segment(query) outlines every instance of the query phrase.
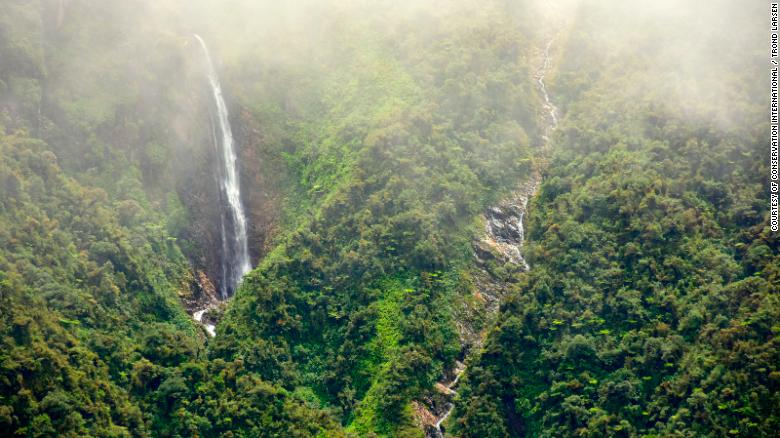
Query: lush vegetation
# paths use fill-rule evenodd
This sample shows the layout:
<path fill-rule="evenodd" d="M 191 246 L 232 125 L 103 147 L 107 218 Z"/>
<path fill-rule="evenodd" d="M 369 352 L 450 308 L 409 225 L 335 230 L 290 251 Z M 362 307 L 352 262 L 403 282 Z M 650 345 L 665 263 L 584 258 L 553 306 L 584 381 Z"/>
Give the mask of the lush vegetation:
<path fill-rule="evenodd" d="M 722 49 L 718 66 L 697 76 L 698 83 L 681 86 L 691 65 L 712 66 L 706 55 L 689 51 L 670 29 L 692 17 L 682 12 L 666 28 L 651 14 L 632 19 L 636 11 L 596 6 L 583 7 L 563 50 L 554 90 L 564 103 L 566 116 L 554 140 L 553 155 L 529 218 L 531 272 L 516 278 L 515 292 L 506 301 L 481 357 L 472 362 L 462 387 L 455 433 L 467 436 L 774 436 L 778 430 L 780 341 L 779 255 L 777 236 L 769 232 L 764 163 L 768 128 L 762 115 L 760 87 L 753 86 L 761 73 L 760 33 L 714 38 L 710 41 Z M 625 28 L 610 26 L 621 37 L 598 42 L 605 20 L 623 16 Z M 729 18 L 731 25 L 746 26 L 758 16 L 749 8 Z"/>
<path fill-rule="evenodd" d="M 206 360 L 203 330 L 186 314 L 180 299 L 189 297 L 195 278 L 175 236 L 186 233 L 189 219 L 173 183 L 187 185 L 179 173 L 188 169 L 173 137 L 164 128 L 185 89 L 170 89 L 170 78 L 152 81 L 151 72 L 187 73 L 145 55 L 142 67 L 132 63 L 152 42 L 136 36 L 115 49 L 125 30 L 149 17 L 143 8 L 96 2 L 72 2 L 66 20 L 58 24 L 56 2 L 6 2 L 2 3 L 0 46 L 0 212 L 0 436 L 215 436 L 238 431 L 244 435 L 311 436 L 322 430 L 339 428 L 324 412 L 310 408 L 303 400 L 244 371 L 242 360 Z M 199 241 L 184 245 L 193 260 Z M 164 45 L 151 55 L 182 49 Z"/>
<path fill-rule="evenodd" d="M 211 356 L 226 359 L 243 356 L 248 368 L 290 390 L 308 393 L 319 404 L 335 408 L 347 429 L 363 435 L 370 431 L 395 435 L 420 435 L 408 402 L 432 386 L 459 353 L 460 347 L 453 319 L 454 304 L 470 294 L 464 272 L 472 259 L 470 241 L 477 232 L 474 220 L 497 195 L 504 193 L 530 170 L 530 142 L 536 135 L 536 96 L 522 57 L 525 37 L 498 9 L 467 9 L 456 13 L 436 14 L 427 15 L 427 30 L 412 32 L 417 20 L 401 20 L 391 39 L 375 38 L 336 49 L 318 74 L 317 86 L 329 91 L 316 106 L 288 116 L 286 134 L 295 140 L 279 142 L 281 154 L 291 167 L 297 192 L 291 193 L 288 213 L 299 226 L 281 238 L 276 248 L 248 278 L 232 305 L 210 350 Z M 361 12 L 366 24 L 337 31 L 337 40 L 388 26 L 380 20 L 385 12 L 368 9 Z M 261 118 L 275 111 L 267 107 L 255 109 Z"/>
<path fill-rule="evenodd" d="M 203 35 L 225 53 L 223 71 L 245 143 L 241 158 L 277 175 L 265 178 L 282 212 L 272 251 L 246 280 L 213 341 L 206 343 L 177 300 L 189 296 L 194 279 L 187 259 L 197 264 L 209 241 L 196 234 L 199 211 L 188 200 L 203 193 L 196 180 L 208 155 L 197 146 L 209 131 L 196 123 L 207 108 L 200 60 L 187 62 L 190 36 L 175 34 L 164 6 L 135 7 L 101 2 L 74 2 L 61 11 L 57 2 L 8 2 L 3 17 L 3 118 L 3 300 L 3 429 L 22 435 L 253 436 L 310 436 L 321 432 L 366 434 L 419 435 L 408 402 L 430 388 L 461 351 L 453 318 L 454 303 L 470 294 L 467 279 L 471 238 L 478 232 L 476 216 L 530 170 L 530 146 L 537 135 L 537 99 L 524 57 L 527 38 L 498 6 L 465 5 L 440 11 L 427 5 L 410 7 L 388 19 L 385 9 L 356 2 L 350 14 L 363 17 L 360 23 L 335 11 L 326 13 L 319 24 L 327 38 L 317 43 L 322 52 L 315 67 L 251 47 L 228 47 L 218 36 Z M 312 42 L 291 37 L 289 48 L 304 60 Z"/>
<path fill-rule="evenodd" d="M 753 31 L 763 11 L 714 2 L 707 12 L 688 7 L 618 5 L 614 2 L 582 2 L 571 20 L 550 20 L 536 1 L 381 2 L 365 0 L 306 2 L 211 1 L 0 0 L 0 436 L 225 436 L 422 436 L 420 404 L 464 353 L 461 336 L 486 339 L 471 354 L 446 431 L 455 436 L 773 436 L 780 427 L 778 240 L 767 228 L 764 109 L 762 32 Z M 226 95 L 239 148 L 243 200 L 249 213 L 252 254 L 259 261 L 227 308 L 212 339 L 188 315 L 207 274 L 216 282 L 219 212 L 213 165 L 215 154 L 202 52 L 191 36 L 196 31 L 207 41 Z M 544 169 L 544 179 L 526 217 L 528 273 L 494 260 L 477 266 L 473 246 L 485 230 L 481 215 L 528 178 L 532 169 Z M 543 47 L 554 33 L 554 68 L 546 80 L 563 119 L 547 148 L 542 148 L 545 119 L 534 77 Z M 480 291 L 486 277 L 508 291 L 495 318 L 486 316 Z M 719 47 L 717 63 L 705 48 Z M 724 37 L 718 26 L 738 30 Z"/>

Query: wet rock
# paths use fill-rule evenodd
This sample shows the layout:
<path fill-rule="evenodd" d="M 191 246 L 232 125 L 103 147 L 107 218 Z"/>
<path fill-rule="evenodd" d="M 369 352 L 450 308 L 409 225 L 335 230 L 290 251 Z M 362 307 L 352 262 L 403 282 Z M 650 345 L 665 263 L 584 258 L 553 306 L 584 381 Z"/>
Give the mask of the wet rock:
<path fill-rule="evenodd" d="M 479 270 L 473 274 L 474 294 L 484 305 L 486 323 L 479 317 L 475 317 L 473 309 L 466 306 L 459 311 L 461 318 L 456 322 L 462 345 L 462 357 L 466 357 L 480 348 L 483 341 L 483 332 L 492 325 L 507 283 L 493 269 L 496 264 L 512 264 L 525 271 L 531 269 L 521 252 L 525 237 L 523 220 L 528 207 L 528 203 L 535 193 L 542 177 L 537 169 L 510 197 L 485 212 L 485 236 L 474 242 L 472 246 Z M 414 402 L 419 411 L 418 419 L 425 419 L 419 423 L 427 438 L 443 438 L 445 431 L 442 424 L 454 410 L 457 383 L 460 376 L 467 368 L 462 362 L 457 361 L 454 368 L 436 384 L 432 395 L 425 397 L 422 403 Z M 546 145 L 549 135 L 556 127 L 558 121 L 555 107 L 550 100 L 544 81 L 545 76 L 550 66 L 550 48 L 554 40 L 550 40 L 544 50 L 544 63 L 536 78 L 544 99 L 544 108 L 547 113 L 543 121 L 544 125 L 543 146 Z M 436 420 L 432 424 L 431 417 Z"/>
<path fill-rule="evenodd" d="M 224 312 L 225 304 L 219 300 L 219 294 L 213 283 L 204 271 L 199 270 L 194 272 L 190 282 L 188 293 L 184 296 L 181 296 L 182 303 L 189 314 L 192 315 L 193 319 L 202 325 L 211 336 L 214 336 L 216 324 Z"/>
<path fill-rule="evenodd" d="M 474 254 L 477 261 L 480 265 L 482 265 L 489 261 L 494 260 L 499 260 L 499 255 L 494 250 L 492 245 L 488 241 L 480 240 L 473 243 Z"/>
<path fill-rule="evenodd" d="M 483 331 L 492 324 L 508 285 L 505 279 L 496 273 L 498 267 L 503 266 L 503 272 L 511 272 L 507 265 L 514 266 L 514 270 L 526 270 L 530 268 L 523 257 L 521 252 L 524 241 L 524 227 L 523 222 L 529 199 L 533 196 L 539 183 L 540 177 L 536 171 L 532 177 L 523 183 L 513 195 L 485 212 L 485 235 L 480 239 L 473 242 L 472 246 L 478 269 L 473 274 L 474 296 L 483 304 L 473 308 L 464 306 L 460 311 L 456 324 L 462 347 L 461 357 L 466 357 L 479 349 L 483 341 Z M 428 438 L 443 437 L 444 429 L 442 425 L 454 410 L 458 380 L 467 367 L 461 361 L 457 361 L 453 369 L 449 370 L 440 381 L 436 383 L 429 394 L 414 402 L 416 419 Z"/>

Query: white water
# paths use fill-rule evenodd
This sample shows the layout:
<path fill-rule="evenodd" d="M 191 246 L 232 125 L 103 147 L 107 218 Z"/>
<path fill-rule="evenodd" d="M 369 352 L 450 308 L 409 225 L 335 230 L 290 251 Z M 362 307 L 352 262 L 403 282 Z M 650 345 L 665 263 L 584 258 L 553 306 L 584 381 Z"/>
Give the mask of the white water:
<path fill-rule="evenodd" d="M 448 408 L 444 415 L 436 422 L 435 426 L 434 426 L 439 435 L 443 437 L 443 433 L 441 429 L 441 425 L 451 414 L 454 409 L 454 403 L 450 403 Z M 454 390 L 453 393 L 457 394 Z"/>
<path fill-rule="evenodd" d="M 503 202 L 498 206 L 491 208 L 486 214 L 486 236 L 483 241 L 506 257 L 508 261 L 523 267 L 526 272 L 531 268 L 521 253 L 521 249 L 524 242 L 524 228 L 523 221 L 529 198 L 533 195 L 537 181 L 535 179 L 531 179 L 519 189 L 518 193 L 512 198 Z"/>
<path fill-rule="evenodd" d="M 455 402 L 447 403 L 447 407 L 445 413 L 435 422 L 431 437 L 436 438 L 441 438 L 444 436 L 441 427 L 442 423 L 449 417 L 454 410 L 455 406 Z M 457 391 L 452 388 L 457 386 L 459 380 L 466 368 L 464 364 L 458 361 L 457 360 L 455 370 L 455 376 L 452 381 L 444 386 L 450 396 L 457 396 Z"/>
<path fill-rule="evenodd" d="M 537 82 L 542 93 L 545 102 L 544 106 L 550 117 L 550 123 L 546 126 L 545 131 L 544 139 L 548 140 L 549 133 L 557 127 L 558 122 L 557 109 L 551 101 L 544 80 L 545 76 L 549 70 L 551 58 L 549 52 L 554 39 L 551 39 L 547 44 L 544 51 L 544 58 L 543 65 L 538 75 Z"/>
<path fill-rule="evenodd" d="M 504 223 L 488 218 L 487 233 L 498 247 L 499 251 L 506 255 L 510 261 L 522 266 L 526 272 L 531 269 L 519 250 L 524 242 L 524 235 L 523 218 L 527 208 L 528 199 L 535 191 L 539 181 L 530 180 L 531 187 L 519 200 L 519 215 L 517 215 L 515 223 Z M 543 79 L 548 72 L 551 62 L 550 49 L 554 40 L 550 40 L 545 47 L 543 64 L 538 73 L 537 80 L 538 85 L 544 99 L 544 106 L 548 113 L 549 120 L 545 125 L 545 132 L 542 137 L 546 144 L 549 140 L 549 135 L 558 125 L 557 109 L 551 101 Z M 454 400 L 447 404 L 446 410 L 442 416 L 438 418 L 432 430 L 425 435 L 430 438 L 443 438 L 444 434 L 441 427 L 442 423 L 451 415 L 455 407 Z M 451 396 L 456 396 L 457 392 L 453 388 L 457 386 L 460 377 L 466 369 L 465 365 L 456 367 L 454 380 L 445 386 Z M 507 232 L 499 232 L 511 227 L 511 240 L 500 236 L 506 236 Z M 505 212 L 498 208 L 494 212 L 504 216 Z M 510 213 L 508 219 L 512 219 Z"/>
<path fill-rule="evenodd" d="M 232 295 L 240 283 L 243 276 L 251 270 L 251 263 L 248 250 L 247 227 L 247 221 L 241 201 L 235 144 L 229 121 L 227 107 L 224 100 L 220 84 L 206 44 L 200 36 L 194 35 L 202 48 L 206 60 L 208 77 L 215 103 L 217 124 L 221 135 L 222 168 L 219 173 L 221 180 L 221 192 L 224 196 L 228 207 L 227 217 L 223 214 L 221 220 L 221 233 L 223 254 L 222 261 L 223 278 L 221 284 L 220 293 L 224 299 Z M 233 225 L 229 233 L 226 225 Z"/>
<path fill-rule="evenodd" d="M 214 337 L 216 333 L 215 330 L 215 325 L 207 323 L 203 323 L 202 319 L 204 314 L 209 308 L 208 306 L 207 308 L 197 311 L 193 314 L 193 318 L 198 322 L 202 324 L 205 329 L 210 336 Z"/>

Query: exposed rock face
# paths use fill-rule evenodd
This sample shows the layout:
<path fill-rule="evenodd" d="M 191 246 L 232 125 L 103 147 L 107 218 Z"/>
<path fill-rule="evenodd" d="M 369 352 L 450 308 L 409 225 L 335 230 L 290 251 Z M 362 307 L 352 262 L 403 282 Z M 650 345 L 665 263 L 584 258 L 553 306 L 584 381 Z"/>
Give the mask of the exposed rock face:
<path fill-rule="evenodd" d="M 219 302 L 219 294 L 207 274 L 202 270 L 194 270 L 193 277 L 189 288 L 190 292 L 189 296 L 182 297 L 182 302 L 186 310 L 191 314 L 200 309 L 204 308 L 210 304 Z"/>
<path fill-rule="evenodd" d="M 220 205 L 219 185 L 215 171 L 215 166 L 211 164 L 217 159 L 215 149 L 204 145 L 193 157 L 192 166 L 196 169 L 184 177 L 184 182 L 180 189 L 180 195 L 187 209 L 190 213 L 190 222 L 183 239 L 192 245 L 184 249 L 195 267 L 205 271 L 217 291 L 220 290 L 223 280 L 223 274 L 221 266 L 222 254 L 220 209 L 214 207 Z M 206 175 L 206 177 L 198 177 L 194 175 Z"/>
<path fill-rule="evenodd" d="M 487 222 L 488 232 L 495 240 L 503 242 L 516 242 L 522 240 L 523 236 L 522 217 L 522 206 L 512 202 L 507 202 L 503 205 L 490 208 L 487 213 Z"/>
<path fill-rule="evenodd" d="M 175 113 L 168 116 L 170 120 L 165 126 L 166 145 L 171 148 L 167 166 L 159 171 L 171 185 L 170 190 L 175 190 L 187 213 L 183 226 L 176 231 L 183 250 L 195 269 L 204 271 L 218 292 L 225 290 L 223 260 L 231 258 L 224 246 L 221 233 L 224 196 L 221 192 L 220 164 L 224 158 L 219 145 L 219 128 L 214 112 L 214 97 L 204 68 L 202 48 L 191 39 L 189 43 L 181 46 L 181 50 L 189 49 L 191 53 L 182 55 L 178 83 L 168 85 L 176 90 L 174 103 Z M 264 122 L 240 104 L 240 98 L 232 94 L 229 82 L 222 89 L 230 118 L 229 122 L 235 142 L 234 147 L 238 169 L 241 202 L 247 222 L 248 251 L 253 266 L 267 253 L 279 222 L 281 191 L 279 181 L 284 179 L 286 165 L 273 149 L 275 139 L 270 139 L 263 128 Z M 226 226 L 227 240 L 233 239 L 232 227 Z"/>
<path fill-rule="evenodd" d="M 227 106 L 218 74 L 205 41 L 195 33 L 193 37 L 201 47 L 206 69 L 206 73 L 213 98 L 211 113 L 212 137 L 215 149 L 219 150 L 218 154 L 221 159 L 216 163 L 220 190 L 220 237 L 222 249 L 221 259 L 222 285 L 220 289 L 221 297 L 226 299 L 233 295 L 244 277 L 252 268 L 248 247 L 247 218 L 243 201 L 241 197 L 239 170 L 241 166 L 236 153 L 236 144 Z"/>
<path fill-rule="evenodd" d="M 206 274 L 202 271 L 197 271 L 197 283 L 201 292 L 200 297 L 201 297 L 200 302 L 214 302 L 218 301 L 219 295 L 215 287 Z"/>
<path fill-rule="evenodd" d="M 215 336 L 215 327 L 225 308 L 219 292 L 224 280 L 221 260 L 225 256 L 221 238 L 221 224 L 220 209 L 213 206 L 219 205 L 219 186 L 213 164 L 218 152 L 212 147 L 206 147 L 204 142 L 198 153 L 193 154 L 189 165 L 198 169 L 187 173 L 184 177 L 185 182 L 181 191 L 183 200 L 190 213 L 191 220 L 184 239 L 195 244 L 185 249 L 196 269 L 195 273 L 196 281 L 193 287 L 193 298 L 184 302 L 189 313 L 202 325 L 211 336 Z M 261 157 L 264 146 L 264 138 L 256 120 L 247 112 L 239 110 L 240 120 L 236 130 L 243 200 L 248 218 L 248 240 L 251 259 L 256 262 L 270 250 L 271 239 L 277 229 L 279 219 L 280 203 L 276 181 L 267 176 L 280 170 L 271 171 Z M 196 178 L 192 175 L 208 175 L 208 178 Z"/>
<path fill-rule="evenodd" d="M 171 179 L 187 213 L 186 224 L 183 229 L 179 229 L 177 237 L 186 244 L 181 248 L 189 259 L 197 276 L 197 271 L 203 271 L 217 292 L 222 286 L 220 218 L 220 184 L 217 173 L 220 156 L 214 141 L 214 129 L 209 112 L 212 99 L 200 60 L 202 55 L 193 44 L 193 53 L 185 70 L 186 74 L 180 85 L 189 92 L 176 103 L 181 110 L 169 123 L 169 141 L 173 148 L 168 167 L 172 175 Z"/>
<path fill-rule="evenodd" d="M 180 294 L 180 298 L 187 312 L 192 315 L 194 319 L 202 325 L 211 336 L 215 334 L 214 330 L 217 322 L 224 310 L 224 305 L 219 299 L 219 294 L 214 285 L 204 271 L 200 270 L 194 270 L 188 286 Z"/>
<path fill-rule="evenodd" d="M 277 234 L 280 215 L 282 198 L 280 186 L 283 182 L 286 166 L 274 153 L 268 151 L 270 140 L 266 136 L 262 127 L 263 123 L 252 116 L 249 111 L 238 109 L 239 124 L 236 128 L 237 141 L 243 146 L 240 152 L 240 160 L 243 164 L 241 172 L 241 181 L 249 224 L 249 231 L 250 253 L 252 260 L 257 261 L 270 251 L 272 239 Z"/>
<path fill-rule="evenodd" d="M 435 415 L 428 409 L 426 405 L 430 405 L 433 403 L 429 400 L 426 400 L 425 403 L 420 402 L 415 400 L 416 401 L 412 401 L 412 407 L 415 414 L 414 416 L 417 422 L 417 426 L 421 429 L 427 431 L 427 428 L 431 427 L 435 424 L 437 420 Z"/>
<path fill-rule="evenodd" d="M 534 194 L 539 184 L 540 177 L 537 171 L 515 191 L 511 197 L 501 202 L 496 206 L 489 209 L 485 214 L 485 237 L 473 244 L 476 260 L 484 269 L 488 261 L 492 260 L 502 263 L 511 263 L 521 267 L 526 271 L 530 268 L 520 252 L 524 241 L 525 232 L 523 222 L 529 200 Z"/>
<path fill-rule="evenodd" d="M 521 252 L 525 235 L 523 222 L 529 201 L 537 190 L 540 180 L 540 173 L 534 172 L 511 196 L 485 212 L 485 235 L 473 243 L 474 255 L 479 269 L 473 274 L 474 296 L 484 305 L 482 309 L 464 309 L 456 323 L 462 346 L 462 357 L 465 358 L 482 346 L 484 326 L 478 327 L 472 322 L 480 319 L 479 313 L 490 319 L 497 313 L 499 304 L 508 285 L 506 281 L 496 276 L 494 269 L 500 266 L 513 266 L 518 270 L 526 271 L 530 268 Z M 457 394 L 456 386 L 466 367 L 461 361 L 457 361 L 454 368 L 440 381 L 434 386 L 433 390 L 414 405 L 417 419 L 427 438 L 440 438 L 444 436 L 443 423 L 453 411 Z"/>
<path fill-rule="evenodd" d="M 500 266 L 513 266 L 523 271 L 531 269 L 521 252 L 525 236 L 524 219 L 530 199 L 534 196 L 541 182 L 541 174 L 536 168 L 529 179 L 523 182 L 511 196 L 485 212 L 485 236 L 473 243 L 474 255 L 479 268 L 473 278 L 475 288 L 474 294 L 478 301 L 484 303 L 484 309 L 464 309 L 456 323 L 460 336 L 463 360 L 482 345 L 484 331 L 491 325 L 507 286 L 506 281 L 498 276 L 494 269 Z M 454 410 L 457 393 L 455 388 L 461 375 L 467 368 L 464 364 L 458 360 L 454 369 L 434 386 L 434 394 L 423 397 L 422 403 L 414 402 L 418 420 L 427 438 L 443 438 L 445 431 L 442 424 Z M 550 100 L 544 80 L 551 64 L 550 53 L 552 39 L 546 44 L 543 54 L 543 64 L 535 78 L 542 94 L 545 113 L 542 118 L 543 130 L 541 148 L 545 148 L 551 133 L 558 124 L 557 110 Z M 486 325 L 474 324 L 482 318 L 476 313 L 484 313 L 488 321 Z M 435 418 L 435 422 L 431 422 L 431 417 Z"/>
<path fill-rule="evenodd" d="M 194 244 L 184 249 L 195 267 L 206 272 L 217 291 L 221 290 L 223 285 L 222 260 L 225 256 L 221 240 L 221 224 L 220 209 L 215 207 L 220 203 L 219 183 L 214 164 L 218 154 L 205 132 L 201 132 L 201 138 L 191 139 L 202 144 L 192 151 L 180 178 L 179 193 L 189 213 L 190 223 L 182 239 Z M 248 221 L 248 244 L 250 256 L 254 266 L 270 249 L 272 237 L 278 229 L 280 205 L 280 198 L 276 176 L 281 173 L 280 168 L 270 169 L 273 165 L 264 160 L 265 139 L 257 121 L 246 111 L 236 108 L 239 121 L 234 123 L 242 191 L 242 198 Z M 207 129 L 209 115 L 203 114 L 203 130 Z"/>
<path fill-rule="evenodd" d="M 230 249 L 224 243 L 222 232 L 225 221 L 219 169 L 222 156 L 219 146 L 213 111 L 213 99 L 200 62 L 192 61 L 186 67 L 186 76 L 183 88 L 189 90 L 184 101 L 178 102 L 181 109 L 169 124 L 169 142 L 174 149 L 170 158 L 170 179 L 187 213 L 185 226 L 177 230 L 177 237 L 184 243 L 181 248 L 193 266 L 193 282 L 191 296 L 181 298 L 189 313 L 211 333 L 225 306 L 220 301 L 222 292 L 226 290 L 228 272 L 224 269 L 223 260 L 232 259 Z M 277 232 L 281 208 L 280 181 L 284 181 L 285 164 L 274 160 L 273 140 L 268 140 L 262 128 L 263 122 L 241 106 L 225 89 L 225 100 L 232 103 L 230 110 L 230 123 L 235 140 L 235 151 L 240 179 L 241 199 L 247 221 L 247 245 L 252 266 L 271 249 L 272 236 Z M 193 45 L 194 54 L 186 59 L 197 60 L 203 58 L 197 46 Z M 232 227 L 225 227 L 225 239 L 233 239 Z"/>
<path fill-rule="evenodd" d="M 455 366 L 445 378 L 434 386 L 434 391 L 422 399 L 422 402 L 414 401 L 413 406 L 418 424 L 424 430 L 426 437 L 432 437 L 437 438 L 442 437 L 442 428 L 441 424 L 446 420 L 451 413 L 454 407 L 454 399 L 458 392 L 454 389 L 466 367 L 462 362 L 456 361 Z"/>

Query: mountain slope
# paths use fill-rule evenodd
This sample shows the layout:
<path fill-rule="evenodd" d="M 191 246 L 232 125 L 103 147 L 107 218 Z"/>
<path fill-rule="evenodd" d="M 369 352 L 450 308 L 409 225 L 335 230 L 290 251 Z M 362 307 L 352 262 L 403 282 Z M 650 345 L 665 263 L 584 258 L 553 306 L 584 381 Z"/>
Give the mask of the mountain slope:
<path fill-rule="evenodd" d="M 706 42 L 722 49 L 717 64 L 685 45 L 693 40 L 681 37 L 675 26 L 689 22 L 702 11 L 680 7 L 673 18 L 651 10 L 583 4 L 564 48 L 552 93 L 563 103 L 565 117 L 553 141 L 553 155 L 529 218 L 529 262 L 534 268 L 520 279 L 514 294 L 502 306 L 498 326 L 491 332 L 481 357 L 472 363 L 463 381 L 455 433 L 465 436 L 772 436 L 777 427 L 778 385 L 778 240 L 768 230 L 768 210 L 763 189 L 767 124 L 763 121 L 756 78 L 760 73 L 759 32 L 747 32 L 760 14 L 754 7 L 724 17 L 725 6 L 711 10 L 707 22 L 745 30 L 728 38 L 694 26 Z"/>

